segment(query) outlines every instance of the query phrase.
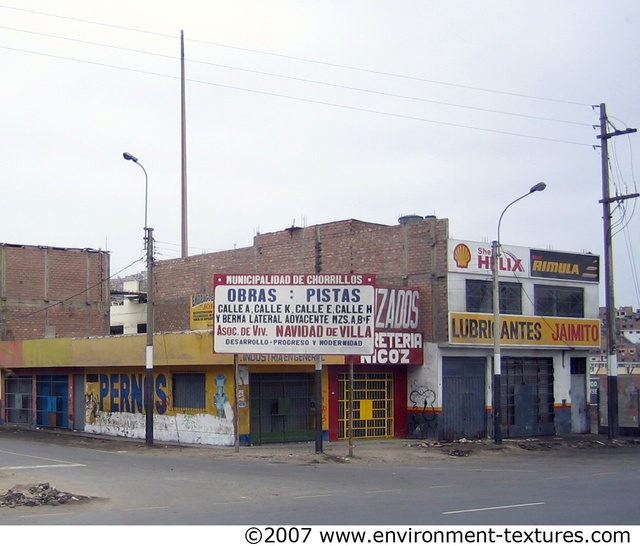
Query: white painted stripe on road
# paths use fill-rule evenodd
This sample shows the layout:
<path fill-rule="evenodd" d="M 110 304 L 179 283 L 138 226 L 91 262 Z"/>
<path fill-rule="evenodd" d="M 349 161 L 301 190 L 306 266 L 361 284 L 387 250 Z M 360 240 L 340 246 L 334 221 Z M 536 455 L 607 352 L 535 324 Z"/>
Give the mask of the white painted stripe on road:
<path fill-rule="evenodd" d="M 39 465 L 17 466 L 10 466 L 0 467 L 0 470 L 28 470 L 32 469 L 53 468 L 76 467 L 83 467 L 87 465 L 76 463 L 61 463 L 59 464 Z"/>
<path fill-rule="evenodd" d="M 125 509 L 119 509 L 120 512 L 128 512 L 143 511 L 161 509 L 166 509 L 170 507 L 168 506 L 150 506 L 148 507 L 133 508 Z"/>
<path fill-rule="evenodd" d="M 292 498 L 299 499 L 315 498 L 326 497 L 330 497 L 334 495 L 332 494 L 316 494 L 316 495 L 296 496 L 295 496 Z"/>
<path fill-rule="evenodd" d="M 481 508 L 460 510 L 454 511 L 443 512 L 443 515 L 457 514 L 461 513 L 476 512 L 496 510 L 507 509 L 532 506 L 544 505 L 544 502 L 535 502 L 533 503 L 528 503 L 508 505 L 488 507 Z"/>
<path fill-rule="evenodd" d="M 0 450 L 0 453 L 2 453 L 10 455 L 14 455 L 19 457 L 36 459 L 46 461 L 52 461 L 57 463 L 68 464 L 76 464 L 71 462 L 62 460 L 55 459 L 47 457 L 43 457 L 13 452 L 8 451 Z"/>

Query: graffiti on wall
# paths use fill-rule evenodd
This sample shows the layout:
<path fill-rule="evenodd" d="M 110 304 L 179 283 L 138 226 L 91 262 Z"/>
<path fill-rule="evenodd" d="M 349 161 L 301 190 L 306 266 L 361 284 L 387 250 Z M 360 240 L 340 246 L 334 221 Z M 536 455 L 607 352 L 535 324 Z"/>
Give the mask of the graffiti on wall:
<path fill-rule="evenodd" d="M 154 435 L 157 440 L 216 445 L 232 445 L 234 441 L 234 411 L 228 392 L 229 387 L 233 382 L 223 373 L 214 374 L 206 372 L 206 382 L 199 387 L 205 389 L 206 407 L 189 411 L 174 408 L 173 403 L 171 374 L 157 373 L 153 380 L 154 415 L 153 419 Z M 85 391 L 85 431 L 90 432 L 137 438 L 145 437 L 145 414 L 144 416 L 145 373 L 123 373 L 87 375 Z"/>
<path fill-rule="evenodd" d="M 425 438 L 436 435 L 435 423 L 436 417 L 436 411 L 435 407 L 436 395 L 435 391 L 427 386 L 412 384 L 409 394 L 409 400 L 411 405 L 408 417 L 408 436 Z"/>

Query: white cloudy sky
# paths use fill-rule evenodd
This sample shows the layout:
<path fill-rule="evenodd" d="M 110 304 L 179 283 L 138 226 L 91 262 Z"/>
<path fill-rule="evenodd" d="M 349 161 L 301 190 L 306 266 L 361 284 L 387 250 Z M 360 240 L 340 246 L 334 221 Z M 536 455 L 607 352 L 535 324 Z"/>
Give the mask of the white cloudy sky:
<path fill-rule="evenodd" d="M 181 232 L 180 32 L 184 30 L 187 85 L 188 237 L 191 254 L 251 245 L 254 234 L 351 218 L 394 226 L 402 214 L 434 215 L 450 219 L 450 235 L 456 239 L 494 240 L 498 217 L 506 205 L 541 180 L 548 188 L 511 207 L 501 223 L 502 244 L 603 253 L 602 182 L 597 105 L 603 102 L 616 129 L 640 126 L 640 3 L 636 0 L 440 1 L 430 0 L 270 1 L 260 0 L 146 1 L 0 0 L 0 83 L 2 207 L 0 241 L 15 244 L 108 249 L 112 255 L 112 274 L 143 271 L 144 261 L 122 270 L 143 256 L 144 172 L 121 156 L 125 150 L 137 156 L 149 175 L 148 224 L 154 228 L 159 260 L 180 256 Z M 635 200 L 627 200 L 624 218 L 616 211 L 615 262 L 616 304 L 640 307 L 635 271 L 639 257 L 640 215 L 632 216 Z M 624 196 L 636 192 L 640 134 L 611 138 L 612 191 Z"/>

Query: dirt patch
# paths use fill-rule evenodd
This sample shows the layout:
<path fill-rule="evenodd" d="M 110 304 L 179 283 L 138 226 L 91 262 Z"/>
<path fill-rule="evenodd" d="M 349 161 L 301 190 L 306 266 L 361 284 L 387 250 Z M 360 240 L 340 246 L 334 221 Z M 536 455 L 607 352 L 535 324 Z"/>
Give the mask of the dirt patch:
<path fill-rule="evenodd" d="M 36 484 L 16 485 L 0 496 L 0 507 L 12 507 L 25 506 L 30 507 L 60 505 L 66 504 L 87 502 L 93 498 L 91 497 L 59 491 L 48 483 L 40 483 Z"/>

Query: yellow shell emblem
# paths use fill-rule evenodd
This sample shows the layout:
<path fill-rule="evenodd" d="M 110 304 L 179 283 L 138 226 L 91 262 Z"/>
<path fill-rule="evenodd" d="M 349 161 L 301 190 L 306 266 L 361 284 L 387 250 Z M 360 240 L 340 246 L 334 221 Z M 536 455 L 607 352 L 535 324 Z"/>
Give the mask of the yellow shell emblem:
<path fill-rule="evenodd" d="M 466 244 L 458 244 L 455 248 L 453 253 L 453 257 L 456 263 L 457 267 L 467 269 L 471 259 L 471 252 L 469 248 Z"/>

